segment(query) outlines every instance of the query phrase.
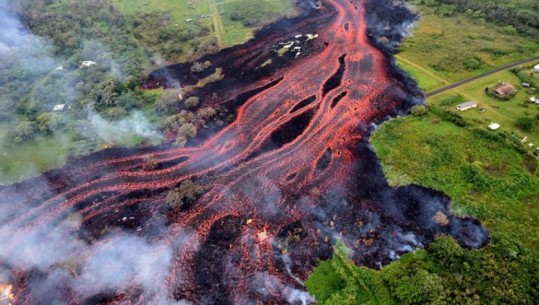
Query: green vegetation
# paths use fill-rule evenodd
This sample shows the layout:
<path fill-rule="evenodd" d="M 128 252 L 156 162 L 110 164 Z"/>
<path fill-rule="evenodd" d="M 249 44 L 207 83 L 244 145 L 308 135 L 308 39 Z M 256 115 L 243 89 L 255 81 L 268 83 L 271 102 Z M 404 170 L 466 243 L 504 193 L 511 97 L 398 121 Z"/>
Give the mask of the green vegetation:
<path fill-rule="evenodd" d="M 183 104 L 178 99 L 179 90 L 139 90 L 145 75 L 154 68 L 162 65 L 196 59 L 205 54 L 242 42 L 251 37 L 254 30 L 280 16 L 297 14 L 292 1 L 284 0 L 217 0 L 181 0 L 134 0 L 77 1 L 63 0 L 49 1 L 34 0 L 11 3 L 13 11 L 23 18 L 35 37 L 24 41 L 25 47 L 15 52 L 2 54 L 0 62 L 0 125 L 5 128 L 0 137 L 0 153 L 7 158 L 0 168 L 1 183 L 17 180 L 61 164 L 71 155 L 85 154 L 113 145 L 136 145 L 145 139 L 131 133 L 111 139 L 105 132 L 92 130 L 92 124 L 105 120 L 118 125 L 136 112 L 141 113 L 156 128 L 161 128 L 165 120 L 162 114 L 173 115 L 186 108 L 199 106 L 194 97 Z M 198 119 L 196 128 L 208 127 L 212 118 L 217 118 L 216 124 L 223 125 L 230 115 L 219 109 L 216 114 L 201 108 L 204 118 Z M 190 88 L 183 88 L 185 93 L 223 78 L 220 67 L 215 67 L 217 71 Z M 256 20 L 247 26 L 240 21 L 231 21 L 230 14 L 244 8 L 244 19 L 256 15 Z M 211 66 L 210 62 L 194 63 L 194 74 Z M 196 129 L 188 128 L 186 136 L 194 136 Z M 52 111 L 59 104 L 66 106 L 62 111 Z"/>
<path fill-rule="evenodd" d="M 485 72 L 494 68 L 520 60 L 537 54 L 539 43 L 528 36 L 507 31 L 503 26 L 498 26 L 456 10 L 449 17 L 438 8 L 425 5 L 423 1 L 412 1 L 421 15 L 420 21 L 410 37 L 401 45 L 398 57 L 400 66 L 402 67 L 419 81 L 420 87 L 425 90 L 431 90 L 456 81 Z"/>
<path fill-rule="evenodd" d="M 332 260 L 322 262 L 305 284 L 321 305 L 398 304 L 410 305 L 416 304 L 535 304 L 539 296 L 538 283 L 539 261 L 526 250 L 506 239 L 494 237 L 494 243 L 481 250 L 464 250 L 450 237 L 443 236 L 437 238 L 428 248 L 404 255 L 401 259 L 378 271 L 354 265 L 350 260 L 342 243 L 336 249 Z"/>
<path fill-rule="evenodd" d="M 538 122 L 539 107 L 530 102 L 530 98 L 538 93 L 533 93 L 533 89 L 522 88 L 520 79 L 515 73 L 508 71 L 503 71 L 492 75 L 457 88 L 429 98 L 427 101 L 430 105 L 443 107 L 447 111 L 457 112 L 471 124 L 479 128 L 484 128 L 492 122 L 498 122 L 502 127 L 496 132 L 505 132 L 513 135 L 520 140 L 528 136 L 528 142 L 520 146 L 524 149 L 531 151 L 539 144 L 539 133 L 536 127 Z M 498 85 L 499 80 L 514 85 L 517 90 L 515 95 L 510 100 L 504 101 L 485 93 L 485 88 L 492 88 Z M 460 112 L 456 111 L 456 104 L 467 101 L 478 101 L 478 108 Z M 530 128 L 519 128 L 516 120 L 520 118 L 528 118 L 532 123 Z M 448 104 L 447 100 L 459 95 L 459 100 Z M 529 148 L 528 143 L 534 143 L 535 147 Z"/>
<path fill-rule="evenodd" d="M 182 182 L 178 187 L 173 189 L 167 194 L 166 201 L 169 206 L 170 207 L 175 209 L 180 208 L 185 204 L 195 201 L 198 197 L 204 193 L 204 189 L 202 187 L 189 179 Z"/>
<path fill-rule="evenodd" d="M 391 185 L 405 185 L 413 183 L 443 191 L 453 199 L 453 210 L 459 214 L 476 216 L 493 232 L 503 234 L 535 251 L 539 251 L 539 230 L 535 224 L 539 221 L 539 211 L 536 206 L 539 198 L 539 175 L 537 160 L 521 149 L 521 144 L 518 138 L 508 133 L 498 133 L 490 131 L 483 127 L 474 127 L 467 119 L 460 117 L 456 122 L 468 127 L 464 128 L 458 126 L 453 122 L 458 116 L 456 112 L 446 111 L 454 115 L 447 115 L 442 108 L 431 106 L 428 116 L 420 117 L 413 116 L 392 120 L 383 124 L 372 137 L 372 143 L 382 162 L 384 171 Z"/>
<path fill-rule="evenodd" d="M 254 30 L 272 21 L 282 17 L 291 17 L 296 16 L 298 12 L 293 5 L 293 1 L 285 0 L 253 0 L 249 1 L 237 0 L 212 0 L 215 2 L 216 10 L 220 12 L 222 18 L 221 20 L 223 27 L 223 43 L 225 47 L 235 45 L 252 38 Z"/>
<path fill-rule="evenodd" d="M 532 0 L 521 0 L 517 1 L 507 0 L 499 0 L 495 1 L 489 0 L 478 0 L 474 1 L 458 0 L 419 0 L 418 2 L 427 6 L 432 7 L 442 16 L 452 16 L 460 12 L 478 20 L 485 20 L 503 27 L 506 32 L 511 33 L 515 33 L 519 32 L 530 37 L 539 42 L 539 2 Z"/>

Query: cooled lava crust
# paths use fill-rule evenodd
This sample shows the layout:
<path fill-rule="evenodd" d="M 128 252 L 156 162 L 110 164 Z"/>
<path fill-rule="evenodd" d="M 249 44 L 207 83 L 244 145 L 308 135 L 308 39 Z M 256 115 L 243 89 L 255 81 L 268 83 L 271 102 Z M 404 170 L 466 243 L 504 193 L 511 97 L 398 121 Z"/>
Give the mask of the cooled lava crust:
<path fill-rule="evenodd" d="M 80 216 L 80 223 L 68 228 L 87 249 L 104 244 L 116 234 L 138 237 L 172 250 L 172 261 L 157 288 L 149 289 L 135 277 L 113 290 L 75 284 L 84 273 L 85 259 L 60 284 L 43 292 L 32 284 L 66 268 L 57 263 L 47 269 L 14 265 L 9 260 L 3 263 L 4 269 L 11 270 L 16 295 L 15 304 L 50 304 L 54 301 L 76 304 L 314 304 L 302 284 L 319 260 L 331 258 L 336 241 L 340 238 L 346 245 L 355 264 L 377 268 L 416 248 L 428 245 L 437 234 L 450 234 L 466 247 L 480 247 L 488 241 L 488 233 L 476 219 L 455 217 L 448 209 L 450 198 L 438 192 L 417 186 L 391 187 L 386 182 L 378 160 L 368 144 L 368 136 L 373 127 L 389 117 L 407 113 L 422 97 L 414 82 L 395 67 L 391 54 L 406 28 L 415 18 L 399 0 L 324 0 L 319 10 L 306 0 L 302 2 L 306 12 L 298 18 L 281 20 L 264 28 L 248 43 L 202 58 L 223 69 L 224 79 L 206 86 L 195 93 L 209 105 L 223 105 L 235 113 L 235 120 L 221 130 L 205 135 L 185 149 L 169 146 L 108 149 L 70 162 L 62 168 L 52 170 L 38 177 L 0 188 L 2 206 L 18 210 L 2 223 L 0 236 L 64 226 L 74 212 Z M 201 77 L 213 73 L 212 68 L 195 78 L 189 71 L 190 64 L 180 64 L 154 71 L 144 88 L 194 83 Z M 186 179 L 191 179 L 204 186 L 205 192 L 197 201 L 174 211 L 165 202 L 167 192 Z M 302 54 L 289 52 L 280 58 L 275 51 L 284 44 L 297 40 Z M 159 167 L 151 171 L 142 170 L 144 159 L 148 154 L 159 161 Z M 80 247 L 66 249 L 71 257 L 84 257 Z M 318 34 L 318 38 L 306 40 L 306 33 Z M 273 64 L 260 67 L 270 57 Z"/>

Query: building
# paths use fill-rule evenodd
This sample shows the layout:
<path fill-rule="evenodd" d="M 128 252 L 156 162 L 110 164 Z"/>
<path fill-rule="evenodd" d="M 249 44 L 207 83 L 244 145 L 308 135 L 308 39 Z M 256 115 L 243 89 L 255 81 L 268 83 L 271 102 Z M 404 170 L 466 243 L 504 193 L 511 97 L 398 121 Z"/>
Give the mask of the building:
<path fill-rule="evenodd" d="M 522 87 L 528 88 L 532 86 L 531 85 L 530 83 L 523 82 L 522 85 Z"/>
<path fill-rule="evenodd" d="M 97 64 L 96 62 L 92 61 L 83 61 L 81 65 L 81 69 L 83 67 L 90 67 Z"/>
<path fill-rule="evenodd" d="M 488 125 L 488 128 L 491 130 L 498 130 L 496 129 L 500 128 L 500 124 L 492 122 L 492 123 Z"/>
<path fill-rule="evenodd" d="M 535 73 L 539 73 L 539 64 L 535 65 L 533 69 Z"/>
<path fill-rule="evenodd" d="M 499 97 L 504 98 L 509 96 L 515 92 L 515 88 L 513 85 L 509 84 L 505 84 L 495 89 L 495 94 Z"/>
<path fill-rule="evenodd" d="M 53 111 L 58 112 L 63 111 L 65 107 L 65 104 L 58 104 L 53 107 Z"/>
<path fill-rule="evenodd" d="M 474 101 L 470 101 L 470 102 L 463 103 L 456 106 L 457 110 L 462 111 L 468 110 L 469 109 L 476 108 L 478 104 L 478 103 Z"/>

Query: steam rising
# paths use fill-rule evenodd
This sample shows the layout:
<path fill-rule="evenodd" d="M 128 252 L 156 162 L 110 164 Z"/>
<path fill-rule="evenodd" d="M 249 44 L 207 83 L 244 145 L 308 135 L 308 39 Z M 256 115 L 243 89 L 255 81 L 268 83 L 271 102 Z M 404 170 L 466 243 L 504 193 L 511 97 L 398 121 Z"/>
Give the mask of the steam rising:
<path fill-rule="evenodd" d="M 144 115 L 144 114 L 138 111 L 133 111 L 129 117 L 116 121 L 109 121 L 105 119 L 97 113 L 89 110 L 88 119 L 88 126 L 92 132 L 96 132 L 103 141 L 112 143 L 120 141 L 127 137 L 134 136 L 142 137 L 142 138 L 150 140 L 158 140 L 162 138 L 160 133 L 148 120 Z"/>

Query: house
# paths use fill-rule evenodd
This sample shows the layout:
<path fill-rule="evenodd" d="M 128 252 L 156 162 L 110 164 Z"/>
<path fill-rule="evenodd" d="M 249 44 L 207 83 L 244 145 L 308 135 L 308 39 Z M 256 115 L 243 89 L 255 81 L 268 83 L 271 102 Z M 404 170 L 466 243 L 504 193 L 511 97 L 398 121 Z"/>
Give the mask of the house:
<path fill-rule="evenodd" d="M 533 69 L 535 73 L 539 73 L 539 64 L 535 65 Z"/>
<path fill-rule="evenodd" d="M 496 129 L 500 128 L 500 124 L 492 122 L 492 123 L 488 125 L 488 128 L 491 130 L 498 130 Z"/>
<path fill-rule="evenodd" d="M 476 108 L 478 104 L 478 103 L 474 101 L 470 101 L 470 102 L 463 103 L 456 106 L 457 110 L 462 111 L 468 110 L 469 109 Z"/>
<path fill-rule="evenodd" d="M 499 97 L 504 98 L 509 96 L 515 92 L 515 88 L 513 85 L 509 84 L 505 84 L 495 89 L 495 94 Z"/>
<path fill-rule="evenodd" d="M 53 111 L 58 112 L 63 111 L 65 107 L 65 104 L 58 104 L 53 107 Z"/>
<path fill-rule="evenodd" d="M 81 65 L 81 69 L 83 67 L 90 67 L 97 64 L 96 62 L 92 61 L 83 61 Z"/>
<path fill-rule="evenodd" d="M 528 88 L 532 86 L 531 85 L 530 83 L 523 82 L 522 85 L 522 87 Z"/>

